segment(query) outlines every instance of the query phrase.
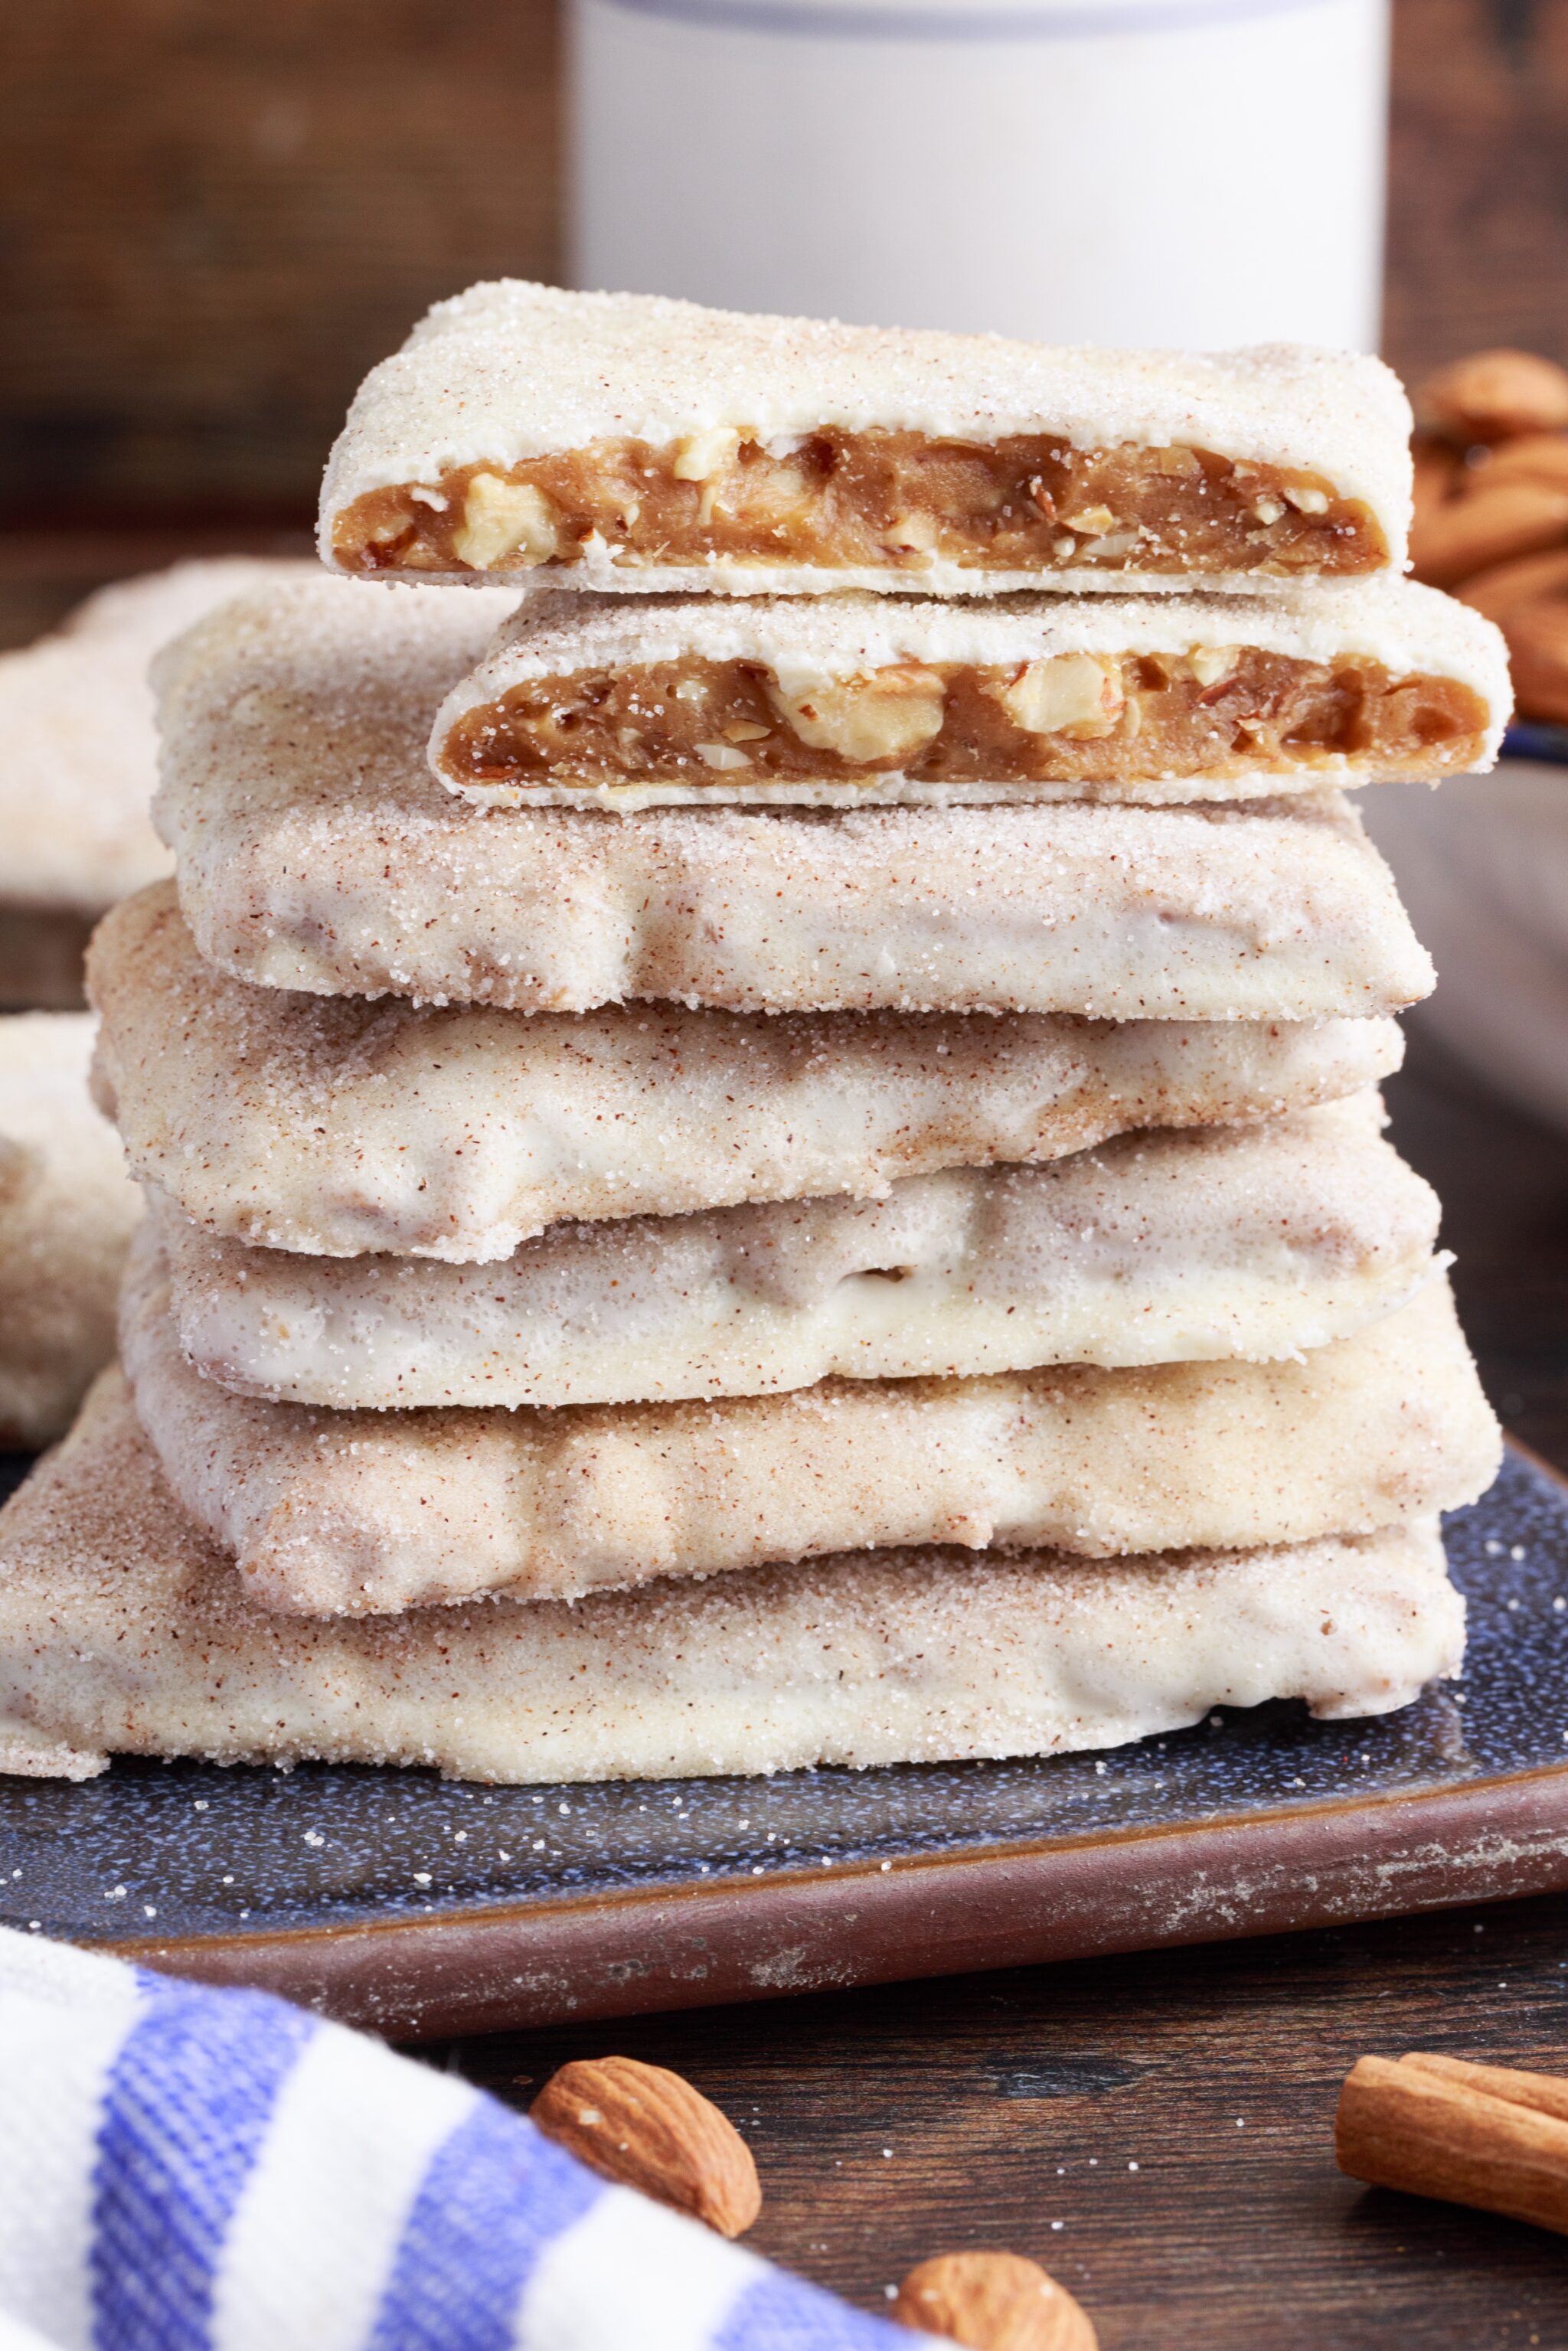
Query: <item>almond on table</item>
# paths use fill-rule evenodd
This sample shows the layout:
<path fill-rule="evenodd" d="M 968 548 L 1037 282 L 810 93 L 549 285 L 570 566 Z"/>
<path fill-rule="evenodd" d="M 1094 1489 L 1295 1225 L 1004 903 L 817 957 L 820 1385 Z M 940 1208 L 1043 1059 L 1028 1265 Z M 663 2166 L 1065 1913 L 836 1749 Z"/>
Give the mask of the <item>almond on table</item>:
<path fill-rule="evenodd" d="M 1117 586 L 1260 585 L 1400 569 L 1409 507 L 1408 407 L 1394 376 L 1375 360 L 1277 345 L 1211 355 L 1066 349 L 716 311 L 658 297 L 580 293 L 503 279 L 437 305 L 361 388 L 329 465 L 319 518 L 323 559 L 344 570 L 455 581 L 544 574 L 573 587 L 802 593 L 852 587 L 972 594 L 1043 583 L 1074 590 Z"/>
<path fill-rule="evenodd" d="M 598 2172 L 703 2221 L 726 2237 L 736 2238 L 753 2224 L 761 2208 L 761 2192 L 751 2151 L 722 2111 L 674 2072 L 639 2060 L 612 2056 L 570 2063 L 553 2074 L 529 2109 L 529 2118 L 541 2131 Z"/>
<path fill-rule="evenodd" d="M 1080 2304 L 1033 2262 L 1006 2252 L 975 2251 L 935 2257 L 918 2265 L 902 2282 L 890 2311 L 894 2319 L 907 2327 L 946 2337 L 972 2351 L 1096 2351 L 1097 2338 L 1092 2324 Z"/>
<path fill-rule="evenodd" d="M 1510 701 L 1502 640 L 1476 615 L 1407 580 L 1382 580 L 1264 599 L 1017 596 L 960 604 L 849 594 L 831 599 L 613 598 L 542 594 L 524 600 L 476 669 L 444 698 L 430 740 L 433 772 L 464 799 L 494 805 L 973 802 L 1038 799 L 1208 800 L 1375 780 L 1428 779 L 1491 764 Z"/>

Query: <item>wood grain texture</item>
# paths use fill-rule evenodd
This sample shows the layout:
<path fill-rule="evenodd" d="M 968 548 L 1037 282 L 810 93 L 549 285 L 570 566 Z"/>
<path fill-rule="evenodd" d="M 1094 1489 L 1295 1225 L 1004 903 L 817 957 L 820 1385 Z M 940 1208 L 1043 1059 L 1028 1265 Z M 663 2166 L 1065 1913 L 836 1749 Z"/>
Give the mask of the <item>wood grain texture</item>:
<path fill-rule="evenodd" d="M 312 507 L 320 465 L 354 384 L 431 300 L 486 274 L 557 275 L 559 253 L 557 0 L 276 0 L 267 8 L 236 8 L 226 0 L 57 0 L 12 11 L 0 57 L 0 287 L 12 331 L 0 340 L 0 499 L 19 513 L 299 521 Z M 1481 342 L 1515 340 L 1568 360 L 1568 10 L 1560 0 L 1396 0 L 1387 350 L 1413 375 Z"/>

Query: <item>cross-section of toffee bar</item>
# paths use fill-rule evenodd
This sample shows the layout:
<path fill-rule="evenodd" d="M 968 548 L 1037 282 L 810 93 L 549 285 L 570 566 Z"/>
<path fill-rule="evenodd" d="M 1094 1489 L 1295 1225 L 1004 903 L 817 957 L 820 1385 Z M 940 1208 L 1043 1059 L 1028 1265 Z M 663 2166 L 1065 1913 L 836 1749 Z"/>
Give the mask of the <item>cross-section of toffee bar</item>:
<path fill-rule="evenodd" d="M 435 776 L 468 800 L 493 805 L 978 803 L 1024 799 L 1215 800 L 1380 780 L 1429 780 L 1492 764 L 1509 703 L 1508 656 L 1500 631 L 1463 606 L 1408 581 L 1382 579 L 1275 596 L 1067 600 L 1041 593 L 958 603 L 851 594 L 827 599 L 529 597 L 502 626 L 480 666 L 448 695 L 436 716 L 429 754 Z"/>
<path fill-rule="evenodd" d="M 880 329 L 722 312 L 658 298 L 580 293 L 501 280 L 437 305 L 361 387 L 327 469 L 320 523 L 323 558 L 345 570 L 456 581 L 545 573 L 574 587 L 814 593 L 851 587 L 975 594 L 1045 583 L 1075 590 L 1119 586 L 1269 585 L 1401 569 L 1410 507 L 1409 409 L 1395 377 L 1375 359 L 1277 345 L 1211 355 L 1047 348 L 985 337 Z"/>

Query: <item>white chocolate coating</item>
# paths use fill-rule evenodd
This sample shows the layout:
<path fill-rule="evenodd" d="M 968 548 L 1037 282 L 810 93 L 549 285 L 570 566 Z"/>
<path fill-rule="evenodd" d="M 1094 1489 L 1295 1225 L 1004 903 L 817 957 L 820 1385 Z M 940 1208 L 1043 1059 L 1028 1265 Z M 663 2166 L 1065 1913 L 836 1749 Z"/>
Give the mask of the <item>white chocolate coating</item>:
<path fill-rule="evenodd" d="M 1217 808 L 1037 807 L 851 810 L 483 811 L 457 801 L 429 776 L 424 749 L 441 697 L 479 659 L 502 599 L 432 595 L 328 579 L 234 604 L 159 657 L 163 768 L 156 820 L 178 856 L 180 904 L 204 956 L 265 987 L 578 1011 L 636 998 L 762 1010 L 1027 1010 L 1121 1019 L 1303 1019 L 1392 1011 L 1427 993 L 1433 979 L 1385 867 L 1342 797 Z"/>
<path fill-rule="evenodd" d="M 242 1392 L 337 1407 L 591 1404 L 769 1393 L 828 1379 L 963 1375 L 1068 1362 L 1116 1365 L 1232 1357 L 1281 1358 L 1347 1334 L 1401 1302 L 1432 1274 L 1436 1196 L 1380 1137 L 1380 1103 L 1370 1093 L 1258 1125 L 1131 1135 L 1043 1166 L 951 1170 L 895 1183 L 883 1201 L 823 1200 L 752 1205 L 687 1216 L 558 1225 L 498 1263 L 470 1267 L 402 1258 L 315 1259 L 210 1238 L 160 1205 L 181 1343 L 199 1370 Z"/>
<path fill-rule="evenodd" d="M 759 1199 L 882 1195 L 896 1178 L 945 1167 L 1054 1158 L 1128 1130 L 1250 1121 L 1373 1085 L 1399 1065 L 1401 1032 L 1388 1019 L 1286 1023 L 1086 1022 L 1053 1015 L 747 1014 L 659 1004 L 562 1015 L 317 998 L 246 985 L 201 960 L 166 883 L 106 917 L 91 950 L 91 984 L 102 1018 L 93 1078 L 100 1102 L 120 1124 L 134 1169 L 209 1231 L 262 1246 L 339 1257 L 375 1250 L 464 1261 L 501 1258 L 554 1221 L 675 1213 Z"/>
<path fill-rule="evenodd" d="M 180 1510 L 137 1424 L 120 1374 L 104 1374 L 72 1436 L 0 1514 L 0 1767 L 88 1774 L 111 1751 L 283 1761 L 310 1757 L 434 1766 L 451 1776 L 501 1782 L 767 1772 L 825 1762 L 859 1765 L 1103 1748 L 1197 1720 L 1212 1708 L 1296 1695 L 1322 1718 L 1381 1713 L 1408 1703 L 1429 1679 L 1457 1674 L 1463 1656 L 1463 1602 L 1448 1582 L 1435 1520 L 1284 1549 L 1086 1562 L 1050 1552 L 865 1552 L 693 1583 L 662 1583 L 572 1604 L 492 1602 L 372 1620 L 278 1618 L 244 1599 L 232 1564 Z"/>
<path fill-rule="evenodd" d="M 1473 1500 L 1496 1474 L 1500 1440 L 1441 1280 L 1357 1334 L 1285 1363 L 1175 1364 L 1107 1371 L 1081 1365 L 966 1380 L 834 1382 L 768 1398 L 549 1411 L 488 1409 L 341 1413 L 237 1396 L 191 1369 L 177 1346 L 161 1249 L 150 1228 L 136 1246 L 121 1306 L 121 1354 L 141 1418 L 180 1503 L 235 1562 L 249 1598 L 287 1614 L 384 1614 L 496 1592 L 524 1599 L 570 1597 L 664 1577 L 696 1577 L 852 1549 L 931 1543 L 1051 1548 L 1089 1556 L 1292 1542 L 1379 1528 Z"/>

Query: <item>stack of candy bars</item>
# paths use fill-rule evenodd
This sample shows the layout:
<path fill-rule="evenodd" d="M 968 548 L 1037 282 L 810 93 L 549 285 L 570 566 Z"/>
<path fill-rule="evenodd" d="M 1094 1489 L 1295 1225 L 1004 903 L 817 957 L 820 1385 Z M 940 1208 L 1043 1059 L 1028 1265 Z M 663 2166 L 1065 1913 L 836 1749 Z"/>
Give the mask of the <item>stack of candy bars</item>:
<path fill-rule="evenodd" d="M 178 870 L 109 915 L 91 951 L 98 1087 L 149 1200 L 123 1290 L 120 1362 L 0 1521 L 0 1695 L 9 1769 L 87 1774 L 113 1752 L 395 1761 L 494 1782 L 749 1771 L 1100 1748 L 1279 1696 L 1333 1717 L 1389 1710 L 1460 1664 L 1463 1607 L 1447 1579 L 1437 1516 L 1487 1486 L 1499 1442 L 1451 1309 L 1431 1193 L 1384 1141 L 1378 1086 L 1400 1058 L 1396 1015 L 1433 977 L 1345 789 L 1485 767 L 1508 707 L 1497 632 L 1404 572 L 1409 413 L 1377 361 L 1281 348 L 1209 357 L 1083 351 L 729 316 L 672 302 L 499 284 L 441 305 L 364 384 L 326 474 L 319 577 L 255 587 L 160 657 L 161 829 Z"/>

